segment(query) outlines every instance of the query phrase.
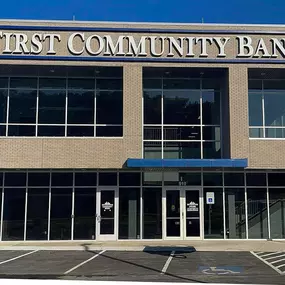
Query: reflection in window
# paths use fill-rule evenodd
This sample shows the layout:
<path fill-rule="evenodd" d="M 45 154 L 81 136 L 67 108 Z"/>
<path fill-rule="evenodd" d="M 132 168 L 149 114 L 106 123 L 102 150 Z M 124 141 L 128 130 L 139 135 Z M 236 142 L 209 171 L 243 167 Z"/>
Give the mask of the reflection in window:
<path fill-rule="evenodd" d="M 87 92 L 77 91 L 71 92 L 71 90 L 68 94 L 68 112 L 67 116 L 68 120 L 68 124 L 94 124 L 94 91 L 92 92 Z"/>
<path fill-rule="evenodd" d="M 285 138 L 285 80 L 271 80 L 264 79 L 262 80 L 249 80 L 249 92 L 248 96 L 249 112 L 249 125 L 250 129 L 249 134 L 251 138 Z"/>
<path fill-rule="evenodd" d="M 220 158 L 221 156 L 221 145 L 220 141 L 216 141 L 218 142 L 204 142 L 203 145 L 203 158 L 207 159 L 214 158 Z"/>
<path fill-rule="evenodd" d="M 226 214 L 225 212 L 226 220 L 226 238 L 231 239 L 246 239 L 246 225 L 245 202 L 245 192 L 243 188 L 241 189 L 237 188 L 235 189 L 225 189 L 225 200 Z"/>
<path fill-rule="evenodd" d="M 161 91 L 144 91 L 144 124 L 161 124 Z"/>
<path fill-rule="evenodd" d="M 200 124 L 200 91 L 176 91 L 164 91 L 164 101 L 163 99 L 164 105 L 164 124 Z"/>
<path fill-rule="evenodd" d="M 10 90 L 9 99 L 9 123 L 35 123 L 36 119 L 36 112 L 37 96 L 37 92 L 35 91 L 21 90 Z"/>
<path fill-rule="evenodd" d="M 128 188 L 120 188 L 119 193 L 119 239 L 140 239 L 140 188 L 134 188 L 132 189 Z"/>
<path fill-rule="evenodd" d="M 158 159 L 162 158 L 162 146 L 161 142 L 144 142 L 144 158 L 153 159 Z"/>
<path fill-rule="evenodd" d="M 219 125 L 220 123 L 220 92 L 205 91 L 202 93 L 203 107 L 203 124 Z"/>
<path fill-rule="evenodd" d="M 262 94 L 260 93 L 249 93 L 249 125 L 252 126 L 261 126 L 263 125 L 262 106 Z"/>
<path fill-rule="evenodd" d="M 270 222 L 271 238 L 276 239 L 284 239 L 285 237 L 285 188 L 281 189 L 277 189 L 271 188 L 269 190 L 269 202 L 270 218 Z"/>
<path fill-rule="evenodd" d="M 0 136 L 18 136 L 77 137 L 123 137 L 123 83 L 122 68 L 111 67 L 89 68 L 73 68 L 68 71 L 68 77 L 61 72 L 54 71 L 53 77 L 20 77 L 0 78 Z M 82 77 L 72 77 L 72 75 L 78 76 Z"/>
<path fill-rule="evenodd" d="M 224 238 L 223 213 L 223 190 L 218 188 L 213 188 L 215 189 L 210 188 L 212 189 L 204 189 L 204 235 L 206 239 L 219 239 Z M 207 204 L 206 200 L 207 194 L 207 192 L 214 192 L 214 196 L 215 202 L 214 204 Z"/>
<path fill-rule="evenodd" d="M 7 92 L 8 94 L 7 90 L 1 90 L 0 88 L 0 123 L 4 123 L 6 122 L 7 114 Z"/>
<path fill-rule="evenodd" d="M 161 239 L 162 237 L 162 190 L 157 188 L 144 188 L 143 191 L 143 216 L 142 214 L 143 220 L 143 238 L 146 239 Z"/>
<path fill-rule="evenodd" d="M 96 93 L 96 112 L 97 117 L 96 120 L 97 124 L 122 124 L 123 122 L 123 113 L 122 115 L 123 109 L 123 99 L 122 92 L 120 91 L 101 91 Z"/>
<path fill-rule="evenodd" d="M 143 100 L 144 108 L 144 158 L 167 158 L 171 159 L 178 158 L 219 158 L 222 156 L 221 149 L 220 115 L 221 89 L 221 78 L 201 78 L 201 73 L 194 69 L 188 68 L 166 69 L 162 70 L 158 68 L 144 68 L 143 88 L 144 96 Z"/>
<path fill-rule="evenodd" d="M 66 96 L 65 91 L 50 90 L 46 91 L 41 90 L 39 96 L 39 120 L 38 118 L 39 123 L 44 124 L 64 124 L 65 122 L 65 110 Z"/>
<path fill-rule="evenodd" d="M 252 189 L 247 189 L 247 197 L 248 219 L 248 237 L 252 239 L 264 239 L 268 238 L 268 222 L 267 205 L 267 201 L 266 188 L 262 188 L 258 189 L 253 187 Z"/>
<path fill-rule="evenodd" d="M 165 159 L 192 159 L 197 158 L 197 159 L 201 158 L 201 148 L 200 143 L 194 142 L 165 142 L 164 145 L 164 150 L 163 154 Z"/>

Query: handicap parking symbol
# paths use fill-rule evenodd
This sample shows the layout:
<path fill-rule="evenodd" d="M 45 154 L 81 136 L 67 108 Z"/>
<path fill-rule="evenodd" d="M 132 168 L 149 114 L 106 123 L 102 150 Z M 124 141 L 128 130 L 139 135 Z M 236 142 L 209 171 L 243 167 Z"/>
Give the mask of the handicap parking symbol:
<path fill-rule="evenodd" d="M 199 266 L 199 271 L 207 275 L 225 275 L 238 274 L 242 273 L 243 270 L 242 267 L 234 266 Z"/>

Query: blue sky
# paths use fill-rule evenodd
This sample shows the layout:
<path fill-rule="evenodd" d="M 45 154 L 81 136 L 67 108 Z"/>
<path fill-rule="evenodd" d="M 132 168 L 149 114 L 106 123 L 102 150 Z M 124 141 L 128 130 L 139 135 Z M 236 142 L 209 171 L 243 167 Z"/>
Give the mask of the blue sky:
<path fill-rule="evenodd" d="M 197 23 L 201 22 L 203 17 L 205 23 L 224 23 L 285 24 L 285 0 L 142 0 L 63 0 L 16 0 L 14 1 L 0 0 L 0 19 L 31 19 L 54 20 L 72 20 L 73 14 L 77 20 L 94 21 L 122 21 L 167 22 L 178 22 Z"/>

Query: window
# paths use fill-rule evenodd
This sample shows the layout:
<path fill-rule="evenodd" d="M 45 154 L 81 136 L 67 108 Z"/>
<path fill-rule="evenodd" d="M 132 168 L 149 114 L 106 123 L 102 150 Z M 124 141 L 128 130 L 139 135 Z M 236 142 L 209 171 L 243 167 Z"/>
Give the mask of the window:
<path fill-rule="evenodd" d="M 27 136 L 50 137 L 123 137 L 123 91 L 122 68 L 112 68 L 106 67 L 97 70 L 91 74 L 86 75 L 90 77 L 77 77 L 82 75 L 75 71 L 76 77 L 72 77 L 72 71 L 69 72 L 70 76 L 60 77 L 0 77 L 0 136 Z"/>
<path fill-rule="evenodd" d="M 159 159 L 163 158 L 168 159 L 221 158 L 220 106 L 220 79 L 202 79 L 200 73 L 194 74 L 190 74 L 192 69 L 180 68 L 175 71 L 169 68 L 162 72 L 161 69 L 151 68 L 145 68 L 143 78 L 144 122 L 144 158 Z"/>
<path fill-rule="evenodd" d="M 249 80 L 249 92 L 248 96 L 249 112 L 249 136 L 252 138 L 285 138 L 285 80 L 259 79 Z"/>

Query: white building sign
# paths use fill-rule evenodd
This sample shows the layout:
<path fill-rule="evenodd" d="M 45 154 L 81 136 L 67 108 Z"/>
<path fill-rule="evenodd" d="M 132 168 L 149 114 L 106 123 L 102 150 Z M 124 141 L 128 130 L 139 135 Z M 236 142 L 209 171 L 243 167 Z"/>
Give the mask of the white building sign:
<path fill-rule="evenodd" d="M 176 36 L 169 36 L 161 34 L 154 35 L 140 34 L 134 35 L 108 34 L 85 32 L 62 32 L 56 33 L 34 32 L 13 32 L 0 30 L 0 55 L 50 55 L 81 56 L 83 55 L 93 57 L 99 56 L 104 57 L 135 57 L 196 58 L 232 58 L 285 58 L 285 38 L 279 37 L 275 37 L 253 38 L 246 35 L 232 36 L 194 36 L 190 35 Z"/>

